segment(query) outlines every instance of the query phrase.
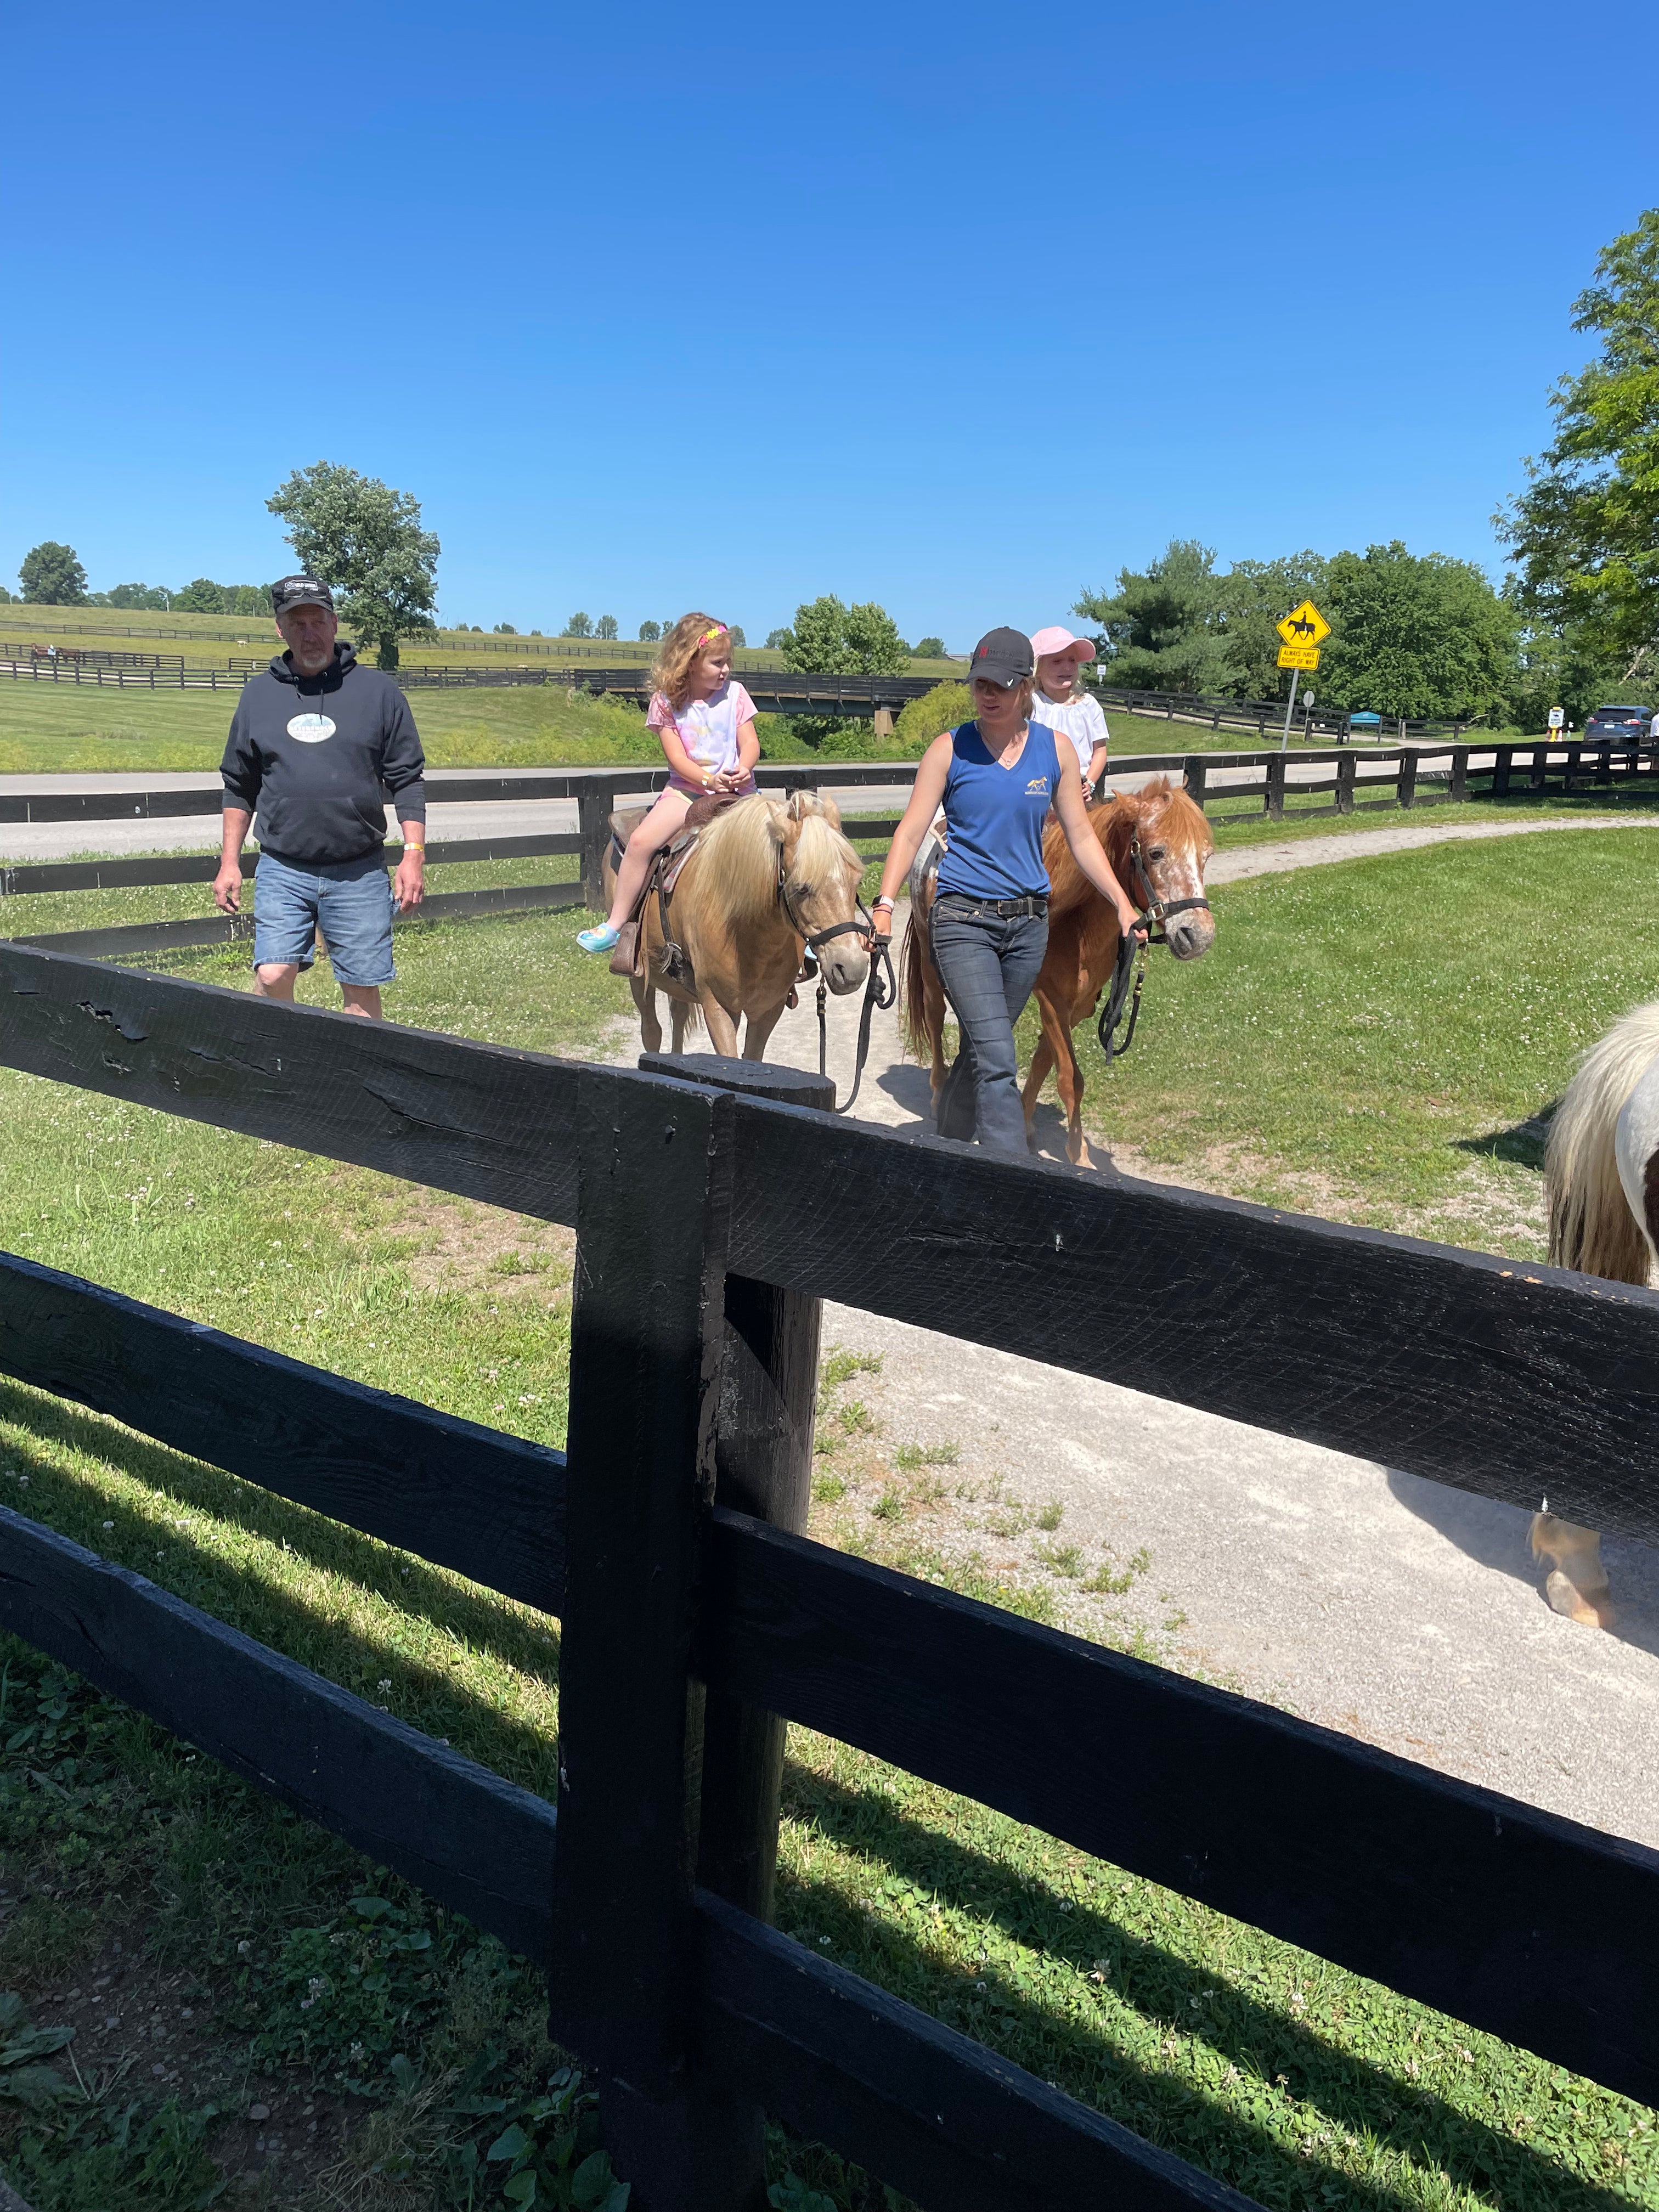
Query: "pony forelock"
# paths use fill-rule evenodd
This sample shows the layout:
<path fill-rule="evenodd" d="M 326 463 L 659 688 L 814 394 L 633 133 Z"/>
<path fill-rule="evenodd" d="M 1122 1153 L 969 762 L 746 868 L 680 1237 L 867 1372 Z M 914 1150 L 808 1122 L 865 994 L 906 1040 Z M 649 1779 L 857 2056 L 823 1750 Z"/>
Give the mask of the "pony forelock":
<path fill-rule="evenodd" d="M 762 913 L 774 903 L 787 816 L 784 809 L 764 794 L 755 794 L 721 811 L 702 833 L 697 857 L 698 897 L 738 920 Z M 787 881 L 792 888 L 805 888 L 827 878 L 837 866 L 861 871 L 864 864 L 849 841 L 821 814 L 807 812 L 801 817 L 799 836 Z"/>

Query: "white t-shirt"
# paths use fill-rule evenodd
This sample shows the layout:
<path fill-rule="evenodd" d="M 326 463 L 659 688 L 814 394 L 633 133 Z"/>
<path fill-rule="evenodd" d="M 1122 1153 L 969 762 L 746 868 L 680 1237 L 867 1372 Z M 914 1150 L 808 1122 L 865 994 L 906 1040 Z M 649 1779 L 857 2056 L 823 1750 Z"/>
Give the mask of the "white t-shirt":
<path fill-rule="evenodd" d="M 1034 693 L 1030 720 L 1048 726 L 1070 740 L 1078 755 L 1082 775 L 1086 781 L 1094 747 L 1109 744 L 1109 736 L 1102 707 L 1094 696 L 1078 691 L 1068 702 L 1052 702 L 1038 689 Z"/>
<path fill-rule="evenodd" d="M 690 758 L 714 775 L 735 769 L 739 765 L 739 732 L 744 723 L 754 719 L 757 708 L 742 684 L 730 678 L 709 700 L 690 700 L 678 710 L 672 710 L 663 693 L 655 694 L 647 714 L 647 726 L 657 730 L 677 725 L 680 738 Z"/>

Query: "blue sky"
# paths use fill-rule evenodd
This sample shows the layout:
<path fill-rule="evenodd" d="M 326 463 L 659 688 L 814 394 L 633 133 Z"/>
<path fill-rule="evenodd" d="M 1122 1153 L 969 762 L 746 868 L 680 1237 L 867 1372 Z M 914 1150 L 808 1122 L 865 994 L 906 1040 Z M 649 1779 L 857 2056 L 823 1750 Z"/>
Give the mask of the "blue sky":
<path fill-rule="evenodd" d="M 10 16 L 0 381 L 0 580 L 40 537 L 71 541 L 93 581 L 258 580 L 289 564 L 264 498 L 289 469 L 325 456 L 415 492 L 443 542 L 440 605 L 448 619 L 556 629 L 574 607 L 636 624 L 700 605 L 760 636 L 821 590 L 884 603 L 909 637 L 1062 620 L 1078 592 L 1191 535 L 1231 558 L 1391 539 L 1501 565 L 1488 519 L 1548 435 L 1547 387 L 1586 356 L 1567 319 L 1601 246 L 1659 197 L 1659 155 L 1640 110 L 1659 58 L 1659 10 L 1620 0 L 1583 12 L 1532 3 L 1272 9 L 1252 0 L 1130 8 L 846 5 L 836 9 L 359 6 L 295 12 L 22 3 Z"/>

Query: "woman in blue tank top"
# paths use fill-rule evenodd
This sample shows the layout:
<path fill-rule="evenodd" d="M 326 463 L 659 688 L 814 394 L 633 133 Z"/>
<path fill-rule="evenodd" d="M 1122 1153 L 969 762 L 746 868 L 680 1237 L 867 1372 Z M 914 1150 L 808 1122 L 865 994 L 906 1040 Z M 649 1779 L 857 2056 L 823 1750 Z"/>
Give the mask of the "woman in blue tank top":
<path fill-rule="evenodd" d="M 1089 824 L 1074 747 L 1057 744 L 1053 729 L 1030 720 L 1035 662 L 1030 641 L 1023 633 L 1000 628 L 980 641 L 970 664 L 975 719 L 934 739 L 921 760 L 912 795 L 890 848 L 875 908 L 877 933 L 890 936 L 895 898 L 941 805 L 949 823 L 948 850 L 940 865 L 929 931 L 933 952 L 963 1041 L 937 1105 L 939 1133 L 976 1137 L 981 1145 L 1023 1152 L 1028 1142 L 1018 1088 L 1014 1026 L 1030 994 L 1047 950 L 1048 879 L 1041 849 L 1047 816 L 1052 805 L 1081 872 L 1116 908 L 1124 933 L 1146 931 Z"/>

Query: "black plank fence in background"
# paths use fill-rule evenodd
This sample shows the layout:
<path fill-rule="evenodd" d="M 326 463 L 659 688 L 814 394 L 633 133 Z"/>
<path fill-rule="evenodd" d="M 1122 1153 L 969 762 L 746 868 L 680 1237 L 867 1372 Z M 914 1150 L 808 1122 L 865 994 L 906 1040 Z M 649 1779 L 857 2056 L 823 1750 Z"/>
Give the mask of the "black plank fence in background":
<path fill-rule="evenodd" d="M 1218 820 L 1283 817 L 1289 800 L 1300 817 L 1455 803 L 1467 799 L 1614 790 L 1659 779 L 1659 747 L 1534 743 L 1487 748 L 1420 744 L 1326 751 L 1142 755 L 1115 761 L 1108 780 L 1164 772 L 1182 776 L 1188 792 Z M 603 871 L 613 808 L 660 785 L 662 773 L 646 769 L 474 775 L 428 783 L 428 799 L 438 804 L 576 799 L 580 827 L 574 832 L 441 841 L 427 848 L 430 866 L 499 861 L 532 856 L 580 855 L 580 878 L 428 895 L 421 911 L 426 919 L 580 905 L 604 910 Z M 0 929 L 7 897 L 93 889 L 210 883 L 217 871 L 217 856 L 198 854 L 70 862 L 0 864 Z M 52 821 L 98 821 L 217 815 L 222 794 L 205 790 L 0 796 L 0 823 Z M 20 936 L 15 941 L 94 957 L 219 944 L 251 934 L 251 923 L 204 912 L 200 917 Z M 763 787 L 783 793 L 803 788 L 830 790 L 851 815 L 860 787 L 906 785 L 915 778 L 915 763 L 763 763 L 757 774 Z M 891 836 L 895 818 L 848 820 L 853 835 L 866 842 Z M 247 874 L 257 869 L 257 853 L 244 858 Z"/>
<path fill-rule="evenodd" d="M 45 1527 L 0 1510 L 0 1621 L 547 1966 L 555 2031 L 595 2074 L 614 2161 L 650 2211 L 750 2212 L 763 2203 L 760 2120 L 769 2112 L 939 2211 L 1245 2206 L 1237 2194 L 768 1926 L 784 1722 L 832 1735 L 1644 2100 L 1659 2099 L 1659 1855 L 1219 1691 L 816 1544 L 803 1535 L 821 1299 L 829 1297 L 1418 1473 L 1654 1542 L 1659 1295 L 1169 1188 L 1112 1181 L 836 1120 L 817 1078 L 713 1059 L 659 1060 L 641 1072 L 576 1065 L 0 945 L 0 1064 L 577 1227 L 568 1457 L 390 1396 L 21 1259 L 0 1258 L 0 1370 L 562 1618 L 560 1789 L 556 1808 Z"/>

